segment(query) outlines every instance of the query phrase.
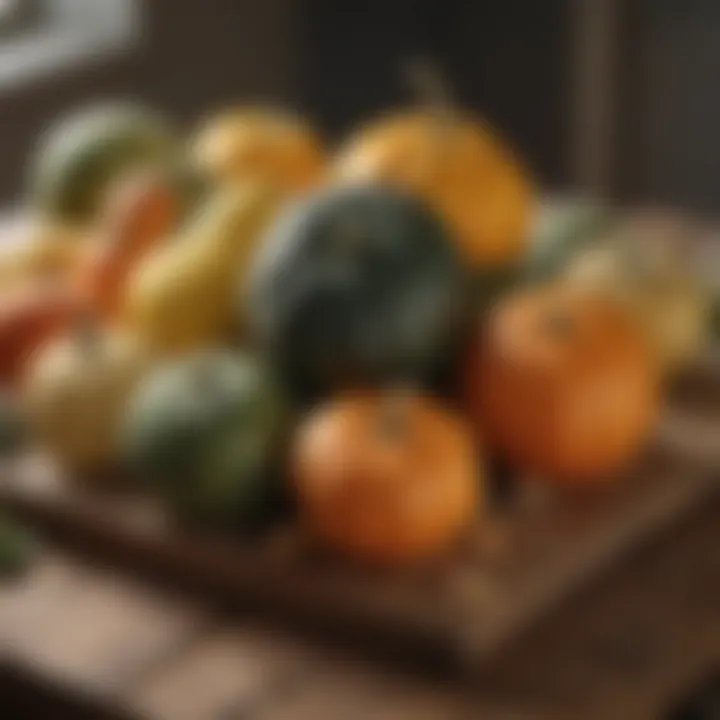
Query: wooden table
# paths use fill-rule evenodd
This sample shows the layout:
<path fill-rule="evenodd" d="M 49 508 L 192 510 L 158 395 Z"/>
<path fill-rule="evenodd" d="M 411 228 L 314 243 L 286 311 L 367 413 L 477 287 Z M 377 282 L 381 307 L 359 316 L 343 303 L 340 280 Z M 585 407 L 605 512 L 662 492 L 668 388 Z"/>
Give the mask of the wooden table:
<path fill-rule="evenodd" d="M 35 717 L 115 717 L 135 720 L 313 719 L 443 720 L 457 718 L 570 718 L 640 720 L 662 717 L 720 665 L 720 497 L 609 572 L 500 654 L 472 688 L 363 663 L 349 656 L 270 631 L 242 617 L 234 617 L 91 564 L 51 546 L 24 580 L 5 584 L 0 589 L 0 697 L 3 701 L 13 687 L 18 703 L 33 698 Z"/>

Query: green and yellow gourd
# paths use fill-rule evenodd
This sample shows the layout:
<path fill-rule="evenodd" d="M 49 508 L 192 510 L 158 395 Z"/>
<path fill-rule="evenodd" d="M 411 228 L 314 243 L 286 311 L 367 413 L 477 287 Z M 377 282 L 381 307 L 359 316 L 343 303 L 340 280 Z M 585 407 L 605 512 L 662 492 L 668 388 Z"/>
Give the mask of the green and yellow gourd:
<path fill-rule="evenodd" d="M 628 223 L 624 229 L 608 242 L 578 254 L 566 268 L 565 281 L 589 291 L 600 293 L 620 304 L 634 316 L 666 373 L 670 375 L 695 361 L 707 346 L 710 335 L 711 313 L 711 293 L 692 266 L 692 246 L 686 244 L 684 233 L 659 228 L 647 235 L 637 223 Z"/>
<path fill-rule="evenodd" d="M 31 204 L 53 220 L 82 225 L 92 220 L 97 213 L 108 186 L 120 173 L 137 166 L 165 167 L 174 162 L 177 152 L 176 138 L 162 118 L 144 108 L 128 103 L 111 103 L 89 107 L 62 119 L 48 130 L 40 145 L 30 169 L 29 190 Z"/>
<path fill-rule="evenodd" d="M 558 277 L 576 253 L 601 241 L 612 230 L 616 223 L 615 214 L 608 205 L 600 201 L 578 198 L 557 198 L 549 197 L 538 205 L 532 226 L 531 235 L 528 251 L 522 264 L 521 275 L 524 280 L 532 282 L 547 282 Z"/>
<path fill-rule="evenodd" d="M 129 408 L 124 424 L 123 443 L 129 468 L 167 502 L 181 520 L 214 528 L 253 526 L 279 491 L 273 472 L 278 444 L 284 432 L 288 408 L 282 391 L 268 367 L 252 357 L 219 350 L 197 353 L 160 368 L 140 386 Z"/>
<path fill-rule="evenodd" d="M 308 394 L 397 380 L 424 381 L 455 341 L 467 303 L 468 275 L 441 221 L 416 197 L 377 187 L 347 187 L 329 190 L 290 210 L 279 222 L 262 245 L 250 281 L 249 321 L 258 338 L 283 364 L 295 388 Z"/>

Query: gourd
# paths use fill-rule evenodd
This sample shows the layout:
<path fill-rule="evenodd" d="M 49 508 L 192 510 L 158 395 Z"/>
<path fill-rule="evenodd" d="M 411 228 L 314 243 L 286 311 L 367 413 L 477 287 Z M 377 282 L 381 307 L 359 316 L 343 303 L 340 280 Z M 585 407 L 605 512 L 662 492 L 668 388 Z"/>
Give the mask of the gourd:
<path fill-rule="evenodd" d="M 108 320 L 115 320 L 122 308 L 129 276 L 153 249 L 168 238 L 178 225 L 181 206 L 179 199 L 161 177 L 154 173 L 133 173 L 119 181 L 109 194 L 95 241 L 89 246 L 76 271 L 76 281 L 80 294 L 88 305 Z"/>
<path fill-rule="evenodd" d="M 474 268 L 493 269 L 515 265 L 525 253 L 529 225 L 534 205 L 532 184 L 518 158 L 498 135 L 483 122 L 453 106 L 442 81 L 432 69 L 418 68 L 413 79 L 422 95 L 421 107 L 390 114 L 361 127 L 340 150 L 335 166 L 334 176 L 338 182 L 377 182 L 407 189 L 419 194 L 442 216 L 467 263 Z"/>
<path fill-rule="evenodd" d="M 467 278 L 456 251 L 439 219 L 415 197 L 379 187 L 346 187 L 326 191 L 292 207 L 275 225 L 262 245 L 252 271 L 248 309 L 251 329 L 257 340 L 272 351 L 298 390 L 311 394 L 339 388 L 365 386 L 389 379 L 409 379 L 424 381 L 443 358 L 459 333 L 467 299 Z"/>
<path fill-rule="evenodd" d="M 78 229 L 31 216 L 26 216 L 17 219 L 4 226 L 0 235 L 0 293 L 18 284 L 25 284 L 31 281 L 61 281 L 70 277 L 87 244 L 86 234 Z"/>
<path fill-rule="evenodd" d="M 193 144 L 193 155 L 199 168 L 218 182 L 235 182 L 260 181 L 275 185 L 288 194 L 306 193 L 323 179 L 325 160 L 321 142 L 310 125 L 288 113 L 260 108 L 239 108 L 226 111 L 207 120 L 201 128 Z"/>
<path fill-rule="evenodd" d="M 605 480 L 632 460 L 651 430 L 659 412 L 659 374 L 657 364 L 636 324 L 617 306 L 603 298 L 558 285 L 529 289 L 507 298 L 495 309 L 484 332 L 479 332 L 465 370 L 467 410 L 482 438 L 515 466 L 546 481 L 577 485 Z"/>
<path fill-rule="evenodd" d="M 287 419 L 288 405 L 271 369 L 258 359 L 228 351 L 211 350 L 194 354 L 160 367 L 143 382 L 135 393 L 123 426 L 123 444 L 128 466 L 142 482 L 163 497 L 180 519 L 212 527 L 249 526 L 260 520 L 280 489 L 272 473 Z"/>
<path fill-rule="evenodd" d="M 581 198 L 571 198 L 549 198 L 538 205 L 532 225 L 528 250 L 522 264 L 522 275 L 525 280 L 532 282 L 547 282 L 558 278 L 564 271 L 575 255 L 582 252 L 587 248 L 603 242 L 619 223 L 613 211 L 604 202 Z"/>
<path fill-rule="evenodd" d="M 266 186 L 252 184 L 245 186 L 224 188 L 212 197 L 172 243 L 158 249 L 140 266 L 130 279 L 122 315 L 124 323 L 135 330 L 145 342 L 159 353 L 171 355 L 214 345 L 233 332 L 239 321 L 235 299 L 245 283 L 249 266 L 261 234 L 272 219 L 281 200 L 274 191 Z"/>
<path fill-rule="evenodd" d="M 163 167 L 172 162 L 177 152 L 175 135 L 163 118 L 140 106 L 118 102 L 90 106 L 61 119 L 48 129 L 41 141 L 30 168 L 29 189 L 30 202 L 48 217 L 73 224 L 89 223 L 96 217 L 109 184 L 122 172 L 138 166 Z"/>
<path fill-rule="evenodd" d="M 429 559 L 449 549 L 476 516 L 483 496 L 482 476 L 469 427 L 466 422 L 428 397 L 387 391 L 342 396 L 317 409 L 301 424 L 295 439 L 291 456 L 291 476 L 297 493 L 299 509 L 309 531 L 334 550 L 368 563 L 384 565 L 415 563 Z"/>
<path fill-rule="evenodd" d="M 149 366 L 152 358 L 145 348 L 130 334 L 104 331 L 89 320 L 74 328 L 73 332 L 44 347 L 29 368 L 23 391 L 23 397 L 29 422 L 41 445 L 47 448 L 62 467 L 75 478 L 92 484 L 104 477 L 110 478 L 118 466 L 120 449 L 119 438 L 120 426 L 128 399 L 135 385 Z"/>
<path fill-rule="evenodd" d="M 622 305 L 637 321 L 657 355 L 666 373 L 672 374 L 696 360 L 706 346 L 710 335 L 711 294 L 693 267 L 691 247 L 681 228 L 663 223 L 649 226 L 635 222 L 627 222 L 614 238 L 603 246 L 589 249 L 577 256 L 566 269 L 565 278 L 568 283 L 605 296 Z"/>
<path fill-rule="evenodd" d="M 6 388 L 15 388 L 21 380 L 32 355 L 45 343 L 64 330 L 81 309 L 82 305 L 76 294 L 64 283 L 35 280 L 31 280 L 20 284 L 15 284 L 0 294 L 0 385 Z"/>

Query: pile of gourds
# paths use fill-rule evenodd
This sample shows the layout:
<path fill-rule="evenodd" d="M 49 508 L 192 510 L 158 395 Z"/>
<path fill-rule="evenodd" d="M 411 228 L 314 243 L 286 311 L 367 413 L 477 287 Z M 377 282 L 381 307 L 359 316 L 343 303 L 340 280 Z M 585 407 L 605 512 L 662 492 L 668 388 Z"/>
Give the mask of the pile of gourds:
<path fill-rule="evenodd" d="M 523 163 L 500 136 L 471 115 L 446 106 L 411 109 L 366 124 L 332 157 L 310 125 L 283 112 L 244 108 L 208 119 L 188 144 L 161 117 L 133 105 L 112 105 L 87 109 L 51 127 L 31 162 L 26 221 L 0 261 L 0 380 L 22 414 L 32 443 L 49 451 L 70 480 L 96 492 L 105 483 L 120 482 L 153 492 L 180 521 L 212 528 L 250 528 L 263 521 L 274 507 L 298 513 L 312 535 L 334 551 L 367 563 L 415 563 L 449 550 L 488 505 L 488 459 L 499 457 L 517 469 L 518 480 L 585 487 L 607 483 L 636 455 L 658 416 L 665 379 L 698 356 L 708 333 L 709 298 L 692 273 L 679 229 L 668 242 L 644 243 L 643 235 L 654 234 L 651 220 L 639 229 L 606 207 L 586 203 L 566 206 L 540 204 Z"/>

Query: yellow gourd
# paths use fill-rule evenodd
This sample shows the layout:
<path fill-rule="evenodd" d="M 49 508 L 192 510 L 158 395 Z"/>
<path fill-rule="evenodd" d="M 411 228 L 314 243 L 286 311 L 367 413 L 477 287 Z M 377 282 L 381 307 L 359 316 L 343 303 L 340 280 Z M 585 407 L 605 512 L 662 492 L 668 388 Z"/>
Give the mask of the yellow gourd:
<path fill-rule="evenodd" d="M 164 354 L 175 354 L 216 344 L 231 330 L 237 314 L 236 299 L 242 288 L 245 272 L 253 255 L 259 237 L 276 210 L 279 199 L 275 192 L 263 185 L 247 185 L 243 187 L 226 187 L 213 197 L 180 237 L 150 256 L 131 279 L 124 305 L 123 320 L 155 351 Z"/>
<path fill-rule="evenodd" d="M 62 279 L 69 275 L 86 244 L 83 233 L 73 228 L 62 226 L 33 218 L 28 218 L 12 224 L 1 233 L 0 240 L 0 288 L 5 289 L 17 283 L 23 283 L 29 280 Z"/>
<path fill-rule="evenodd" d="M 289 193 L 304 193 L 322 181 L 325 170 L 325 157 L 321 141 L 310 124 L 290 113 L 268 109 L 247 107 L 226 111 L 207 120 L 203 125 L 194 141 L 192 150 L 195 162 L 204 172 L 220 183 L 260 180 L 273 184 Z"/>
<path fill-rule="evenodd" d="M 150 357 L 143 345 L 129 334 L 107 333 L 92 324 L 77 328 L 65 337 L 43 347 L 29 368 L 23 395 L 30 423 L 38 439 L 53 455 L 63 468 L 84 477 L 89 474 L 114 468 L 118 459 L 119 426 L 130 394 L 150 362 Z"/>

